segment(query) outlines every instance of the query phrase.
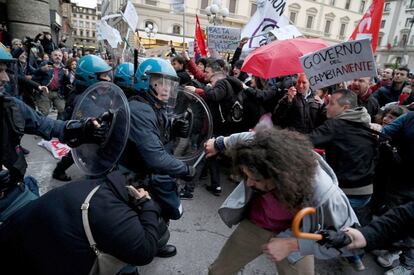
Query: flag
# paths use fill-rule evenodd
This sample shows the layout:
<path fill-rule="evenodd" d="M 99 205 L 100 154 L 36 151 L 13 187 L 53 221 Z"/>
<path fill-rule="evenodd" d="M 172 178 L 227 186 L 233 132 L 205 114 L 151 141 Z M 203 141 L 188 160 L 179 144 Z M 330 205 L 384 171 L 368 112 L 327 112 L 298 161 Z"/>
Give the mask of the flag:
<path fill-rule="evenodd" d="M 170 0 L 170 2 L 173 12 L 177 13 L 184 12 L 185 8 L 185 5 L 184 0 Z"/>
<path fill-rule="evenodd" d="M 276 28 L 279 28 L 288 24 L 289 24 L 289 20 L 287 18 L 283 18 L 282 15 L 286 7 L 286 0 L 281 0 L 277 1 L 258 1 L 257 5 L 257 10 L 243 29 L 240 37 L 248 37 L 250 38 L 248 43 L 246 43 L 243 49 L 245 51 L 249 51 L 267 43 L 267 37 L 266 33 Z"/>
<path fill-rule="evenodd" d="M 196 25 L 195 32 L 194 49 L 194 53 L 196 57 L 199 56 L 206 57 L 208 54 L 208 49 L 206 45 L 205 38 L 200 25 L 198 16 L 196 14 Z"/>
<path fill-rule="evenodd" d="M 137 27 L 138 21 L 138 15 L 133 5 L 130 1 L 128 1 L 124 12 L 122 14 L 124 19 L 132 31 L 135 32 Z"/>
<path fill-rule="evenodd" d="M 353 40 L 366 38 L 370 38 L 372 47 L 373 53 L 375 53 L 377 48 L 378 40 L 379 33 L 384 5 L 384 0 L 373 0 L 373 2 L 364 15 L 361 20 L 356 27 L 349 40 Z"/>

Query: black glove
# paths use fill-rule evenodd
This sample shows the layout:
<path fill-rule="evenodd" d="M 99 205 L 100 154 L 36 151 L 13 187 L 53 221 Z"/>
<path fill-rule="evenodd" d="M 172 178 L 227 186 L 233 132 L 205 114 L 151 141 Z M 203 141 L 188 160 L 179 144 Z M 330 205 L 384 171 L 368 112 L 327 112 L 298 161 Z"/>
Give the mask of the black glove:
<path fill-rule="evenodd" d="M 190 128 L 190 124 L 189 120 L 182 118 L 178 118 L 174 120 L 172 126 L 171 135 L 174 137 L 179 137 L 186 138 L 189 136 Z"/>
<path fill-rule="evenodd" d="M 109 128 L 109 124 L 103 122 L 98 129 L 93 122 L 95 119 L 91 118 L 86 119 L 78 120 L 70 120 L 66 123 L 64 131 L 64 142 L 71 147 L 76 147 L 82 144 L 93 143 L 100 144 L 105 141 Z M 99 119 L 96 120 L 99 124 Z"/>
<path fill-rule="evenodd" d="M 191 166 L 188 165 L 187 168 L 187 174 L 181 177 L 184 181 L 189 182 L 190 182 L 195 178 L 196 174 L 196 172 L 197 172 L 195 167 Z"/>
<path fill-rule="evenodd" d="M 337 231 L 336 229 L 332 228 L 333 229 L 322 230 L 318 233 L 322 234 L 323 238 L 322 240 L 317 242 L 321 245 L 325 245 L 328 248 L 334 248 L 339 250 L 340 249 L 346 246 L 352 242 L 351 238 L 343 231 Z"/>

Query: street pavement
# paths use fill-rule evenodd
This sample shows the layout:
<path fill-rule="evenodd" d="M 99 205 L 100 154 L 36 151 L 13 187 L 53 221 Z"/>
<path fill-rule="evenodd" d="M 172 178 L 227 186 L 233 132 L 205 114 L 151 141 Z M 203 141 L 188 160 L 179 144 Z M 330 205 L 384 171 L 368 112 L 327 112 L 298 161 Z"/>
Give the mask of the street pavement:
<path fill-rule="evenodd" d="M 222 223 L 217 213 L 218 208 L 236 184 L 231 182 L 222 174 L 223 188 L 223 194 L 219 197 L 214 196 L 205 190 L 204 186 L 209 181 L 205 180 L 198 181 L 192 200 L 183 200 L 184 214 L 179 221 L 171 221 L 170 230 L 171 234 L 170 243 L 177 246 L 178 254 L 174 257 L 167 259 L 157 258 L 150 264 L 140 268 L 140 274 L 173 275 L 173 274 L 190 275 L 207 274 L 207 268 L 213 261 L 233 229 L 230 229 Z M 39 182 L 41 195 L 56 187 L 62 187 L 65 183 L 52 179 L 51 174 L 57 162 L 47 150 L 37 145 L 41 138 L 25 135 L 22 142 L 23 146 L 31 151 L 27 157 L 28 163 L 27 174 L 35 177 Z M 369 254 L 363 259 L 368 270 L 361 272 L 357 272 L 337 259 L 316 261 L 316 274 L 357 274 L 362 275 L 383 274 L 384 270 L 374 262 L 373 256 Z M 239 274 L 248 275 L 264 275 L 277 274 L 276 267 L 264 256 L 260 256 L 244 268 Z M 74 180 L 82 178 L 82 172 L 74 165 L 67 172 Z"/>

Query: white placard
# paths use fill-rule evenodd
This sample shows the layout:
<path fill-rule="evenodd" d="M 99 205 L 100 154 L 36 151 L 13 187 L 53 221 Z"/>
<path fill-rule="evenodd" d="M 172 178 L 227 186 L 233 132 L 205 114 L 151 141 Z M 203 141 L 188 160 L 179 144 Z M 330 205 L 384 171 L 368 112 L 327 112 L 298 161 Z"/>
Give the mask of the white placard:
<path fill-rule="evenodd" d="M 194 40 L 190 40 L 192 41 L 188 41 L 188 53 L 190 57 L 194 57 Z"/>
<path fill-rule="evenodd" d="M 135 32 L 137 27 L 138 21 L 138 16 L 136 11 L 133 5 L 129 0 L 123 14 L 124 19 L 127 23 L 133 32 Z"/>
<path fill-rule="evenodd" d="M 317 89 L 361 77 L 371 77 L 377 75 L 376 63 L 372 51 L 371 43 L 369 39 L 365 39 L 363 40 L 358 40 L 341 43 L 303 56 L 300 59 L 301 64 L 312 88 Z"/>
<path fill-rule="evenodd" d="M 271 31 L 270 32 L 279 40 L 283 40 L 290 39 L 302 36 L 304 35 L 293 25 L 287 25 L 279 28 L 276 28 Z"/>
<path fill-rule="evenodd" d="M 118 30 L 115 29 L 108 25 L 106 21 L 102 20 L 101 21 L 97 23 L 96 27 L 97 35 L 97 40 L 107 40 L 109 44 L 112 48 L 117 48 L 118 44 L 118 43 L 122 42 L 122 39 L 120 34 Z"/>
<path fill-rule="evenodd" d="M 237 48 L 239 44 L 241 35 L 241 29 L 218 26 L 208 26 L 208 49 L 214 49 L 219 52 L 234 52 Z"/>

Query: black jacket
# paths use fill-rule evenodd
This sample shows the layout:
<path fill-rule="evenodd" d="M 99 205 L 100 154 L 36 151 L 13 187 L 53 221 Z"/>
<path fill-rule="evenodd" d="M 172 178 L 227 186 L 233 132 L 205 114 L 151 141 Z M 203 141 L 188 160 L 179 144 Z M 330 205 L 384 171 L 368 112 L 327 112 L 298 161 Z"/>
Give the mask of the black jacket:
<path fill-rule="evenodd" d="M 288 128 L 303 133 L 310 133 L 314 129 L 323 123 L 326 119 L 326 110 L 325 105 L 320 103 L 311 95 L 306 100 L 303 95 L 298 92 L 290 104 L 288 101 L 287 95 L 280 100 L 273 113 L 272 118 L 274 125 L 280 126 L 282 128 Z"/>
<path fill-rule="evenodd" d="M 108 179 L 88 180 L 74 182 L 52 190 L 38 199 L 33 201 L 22 208 L 6 221 L 0 228 L 0 256 L 2 264 L 2 274 L 39 274 L 43 275 L 54 274 L 88 274 L 94 262 L 96 257 L 87 240 L 82 223 L 81 206 L 88 194 L 97 184 L 102 184 L 90 201 L 88 216 L 92 233 L 99 250 L 112 255 L 120 260 L 133 265 L 144 265 L 151 262 L 157 251 L 157 246 L 159 238 L 158 225 L 158 216 L 159 212 L 152 200 L 143 203 L 139 209 L 129 200 L 124 177 L 118 173 L 113 173 L 107 176 L 112 179 L 111 184 Z"/>
<path fill-rule="evenodd" d="M 402 91 L 402 87 L 399 91 L 395 88 L 395 84 L 394 83 L 390 86 L 383 86 L 376 91 L 373 95 L 377 100 L 379 104 L 380 108 L 381 107 L 391 102 L 395 102 L 399 100 L 399 97 Z"/>
<path fill-rule="evenodd" d="M 409 236 L 413 236 L 414 228 L 414 201 L 392 209 L 379 218 L 374 220 L 368 225 L 359 229 L 365 238 L 367 242 L 366 250 L 381 249 L 394 242 Z"/>
<path fill-rule="evenodd" d="M 378 149 L 377 138 L 370 132 L 363 128 L 362 124 L 341 119 L 328 119 L 326 122 L 311 132 L 309 136 L 315 147 L 325 149 L 327 161 L 334 171 L 338 179 L 340 188 L 353 188 L 365 186 L 372 184 L 372 180 L 375 170 Z"/>

